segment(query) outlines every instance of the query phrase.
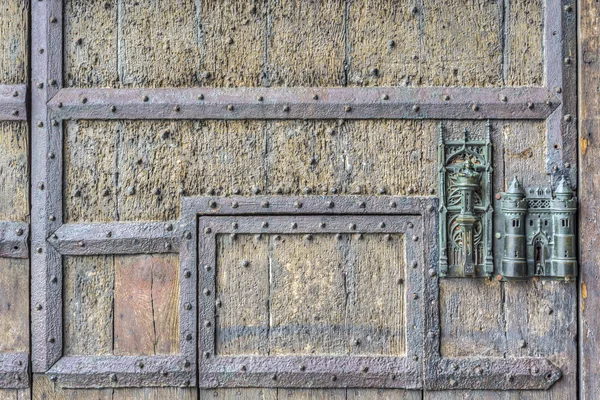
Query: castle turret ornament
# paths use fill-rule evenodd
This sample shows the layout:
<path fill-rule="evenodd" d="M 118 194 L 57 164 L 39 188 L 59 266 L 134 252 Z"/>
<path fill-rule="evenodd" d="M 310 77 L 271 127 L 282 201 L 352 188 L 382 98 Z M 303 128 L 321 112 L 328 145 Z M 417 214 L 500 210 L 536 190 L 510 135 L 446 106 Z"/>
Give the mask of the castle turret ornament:
<path fill-rule="evenodd" d="M 549 188 L 531 188 L 524 191 L 516 176 L 512 181 L 507 192 L 502 194 L 502 205 L 501 210 L 504 222 L 504 232 L 503 255 L 499 279 L 506 280 L 524 279 L 530 277 L 545 277 L 570 279 L 576 276 L 578 272 L 576 254 L 576 232 L 575 228 L 577 208 L 577 199 L 567 181 L 562 177 L 554 192 Z"/>

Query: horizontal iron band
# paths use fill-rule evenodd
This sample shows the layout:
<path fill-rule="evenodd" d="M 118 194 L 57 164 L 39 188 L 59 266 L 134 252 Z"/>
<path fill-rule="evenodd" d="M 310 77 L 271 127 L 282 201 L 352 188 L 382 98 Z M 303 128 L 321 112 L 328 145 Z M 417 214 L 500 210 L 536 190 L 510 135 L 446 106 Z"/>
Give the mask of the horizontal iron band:
<path fill-rule="evenodd" d="M 458 88 L 433 87 L 415 88 L 386 87 L 382 88 L 175 88 L 139 89 L 87 89 L 73 88 L 63 89 L 48 103 L 57 118 L 81 120 L 90 119 L 217 119 L 237 120 L 256 119 L 482 119 L 527 119 L 544 120 L 560 105 L 560 100 L 546 88 Z"/>

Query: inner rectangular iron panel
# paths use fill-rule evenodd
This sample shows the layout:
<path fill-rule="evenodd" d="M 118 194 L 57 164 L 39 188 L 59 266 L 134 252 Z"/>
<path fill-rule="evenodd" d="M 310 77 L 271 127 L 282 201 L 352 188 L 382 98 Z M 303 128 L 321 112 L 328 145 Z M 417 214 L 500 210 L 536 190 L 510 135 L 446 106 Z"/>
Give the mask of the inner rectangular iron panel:
<path fill-rule="evenodd" d="M 266 216 L 198 216 L 199 322 L 199 385 L 204 388 L 227 387 L 349 387 L 422 388 L 422 345 L 423 325 L 421 297 L 424 254 L 420 241 L 423 235 L 421 215 L 306 215 Z M 310 235 L 337 234 L 374 234 L 388 235 L 402 233 L 404 238 L 406 263 L 405 301 L 406 353 L 400 356 L 313 355 L 307 356 L 288 355 L 280 356 L 219 356 L 215 351 L 216 307 L 215 303 L 216 277 L 217 236 L 221 234 L 248 234 L 305 235 L 306 240 L 310 240 Z"/>

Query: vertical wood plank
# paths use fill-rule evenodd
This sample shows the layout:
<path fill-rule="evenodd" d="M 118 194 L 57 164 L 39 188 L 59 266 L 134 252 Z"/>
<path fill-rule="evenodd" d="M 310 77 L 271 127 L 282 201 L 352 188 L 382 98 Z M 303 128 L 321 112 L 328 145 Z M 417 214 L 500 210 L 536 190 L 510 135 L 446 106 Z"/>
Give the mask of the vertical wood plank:
<path fill-rule="evenodd" d="M 220 306 L 217 310 L 216 337 L 216 355 L 221 356 L 231 356 L 249 354 L 268 355 L 269 311 L 269 284 L 270 278 L 268 258 L 269 236 L 239 235 L 234 238 L 227 235 L 220 235 L 217 239 L 216 297 Z"/>
<path fill-rule="evenodd" d="M 362 0 L 349 2 L 348 21 L 348 86 L 400 86 L 419 85 L 421 68 L 419 57 L 421 52 L 420 27 L 420 18 L 417 12 L 413 12 L 413 7 L 410 2 L 399 0 L 387 0 L 375 1 Z"/>
<path fill-rule="evenodd" d="M 107 123 L 102 121 L 71 121 L 65 124 L 64 155 L 64 184 L 63 197 L 65 222 L 94 222 L 113 221 L 118 219 L 117 204 L 117 192 L 118 174 L 116 168 L 116 152 L 119 145 L 120 129 L 116 122 Z"/>
<path fill-rule="evenodd" d="M 0 352 L 28 352 L 29 348 L 29 286 L 28 282 L 29 270 L 29 260 L 21 259 L 0 258 Z"/>
<path fill-rule="evenodd" d="M 234 0 L 223 2 L 207 0 L 202 0 L 199 12 L 200 21 L 198 39 L 200 46 L 201 71 L 197 78 L 202 85 L 221 87 L 260 86 L 264 78 L 266 29 L 267 9 L 266 0 Z"/>
<path fill-rule="evenodd" d="M 114 355 L 140 355 L 175 354 L 179 352 L 179 304 L 178 261 L 175 255 L 140 255 L 136 256 L 115 256 L 114 345 Z"/>
<path fill-rule="evenodd" d="M 384 389 L 347 389 L 347 400 L 422 400 L 422 394 L 420 390 Z"/>
<path fill-rule="evenodd" d="M 598 211 L 600 207 L 600 167 L 598 163 L 600 156 L 600 143 L 598 136 L 600 129 L 599 119 L 600 111 L 600 68 L 598 52 L 600 45 L 600 34 L 597 27 L 600 23 L 600 4 L 592 0 L 580 0 L 579 5 L 579 47 L 579 93 L 580 97 L 579 140 L 579 168 L 580 246 L 579 315 L 579 359 L 581 368 L 580 375 L 580 398 L 585 399 L 600 398 L 600 372 L 597 361 L 600 357 L 600 322 L 597 317 L 600 311 L 600 277 L 597 272 L 600 265 L 600 254 L 598 250 L 598 239 L 600 235 L 600 227 L 598 223 Z"/>
<path fill-rule="evenodd" d="M 345 60 L 345 2 L 340 0 L 328 0 L 312 2 L 289 0 L 268 0 L 269 7 L 268 16 L 269 20 L 267 52 L 268 62 L 268 81 L 270 86 L 342 86 L 345 82 L 344 64 Z"/>
<path fill-rule="evenodd" d="M 401 356 L 406 354 L 405 288 L 404 283 L 406 275 L 404 240 L 404 235 L 391 235 L 390 241 L 382 234 L 365 234 L 360 239 L 357 235 L 350 238 L 346 266 L 346 285 L 348 295 L 346 313 L 346 321 L 349 338 L 348 345 L 350 354 L 393 356 Z"/>
<path fill-rule="evenodd" d="M 512 0 L 504 3 L 509 7 L 508 18 L 508 23 L 504 22 L 507 28 L 504 33 L 505 43 L 505 61 L 506 86 L 544 86 L 544 56 L 543 41 L 544 11 L 544 0 Z"/>
<path fill-rule="evenodd" d="M 188 126 L 177 121 L 123 121 L 119 124 L 121 133 L 119 140 L 117 152 L 116 169 L 119 177 L 118 184 L 118 219 L 124 221 L 143 220 L 174 220 L 178 218 L 181 199 L 179 189 L 181 170 L 181 152 L 184 131 L 179 130 Z"/>
<path fill-rule="evenodd" d="M 278 389 L 278 400 L 346 400 L 346 389 Z"/>
<path fill-rule="evenodd" d="M 28 14 L 29 12 L 29 1 L 25 0 L 0 0 L 0 84 L 18 84 L 27 82 L 28 70 L 28 52 L 29 46 L 28 42 L 29 22 Z"/>
<path fill-rule="evenodd" d="M 421 60 L 426 67 L 422 68 L 421 84 L 436 86 L 500 86 L 502 82 L 502 53 L 499 33 L 502 9 L 499 2 L 480 0 L 475 1 L 465 0 L 423 0 L 422 10 L 417 7 L 417 12 L 422 13 L 423 21 L 422 41 L 423 45 Z"/>
<path fill-rule="evenodd" d="M 118 87 L 120 82 L 117 68 L 118 30 L 117 20 L 118 2 L 106 2 L 91 0 L 65 0 L 63 14 L 67 17 L 63 19 L 64 63 L 63 68 L 64 86 L 73 87 Z"/>
<path fill-rule="evenodd" d="M 84 257 L 63 257 L 63 339 L 65 355 L 107 355 L 112 353 L 113 347 L 113 309 L 114 287 L 114 268 L 112 256 L 88 256 Z"/>
<path fill-rule="evenodd" d="M 297 235 L 283 235 L 279 241 L 274 241 L 271 258 L 271 305 L 270 355 L 295 354 L 300 355 L 321 354 L 344 354 L 346 347 L 346 339 L 344 331 L 345 319 L 346 295 L 343 271 L 344 267 L 340 248 L 335 235 L 327 234 L 309 236 Z"/>
<path fill-rule="evenodd" d="M 29 178 L 28 155 L 29 135 L 28 124 L 25 122 L 11 122 L 1 121 L 0 127 L 0 220 L 23 221 L 28 221 L 29 213 Z"/>
<path fill-rule="evenodd" d="M 196 5 L 194 0 L 168 1 L 140 0 L 136 1 L 118 0 L 118 65 L 121 84 L 128 87 L 149 87 L 194 86 L 198 84 L 199 54 L 197 39 Z"/>

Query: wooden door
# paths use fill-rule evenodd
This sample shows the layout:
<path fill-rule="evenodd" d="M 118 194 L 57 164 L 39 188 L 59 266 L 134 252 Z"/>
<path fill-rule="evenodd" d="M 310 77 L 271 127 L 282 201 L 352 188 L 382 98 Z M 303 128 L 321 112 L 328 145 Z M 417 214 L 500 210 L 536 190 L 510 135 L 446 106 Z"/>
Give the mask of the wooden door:
<path fill-rule="evenodd" d="M 0 198 L 0 332 L 0 398 L 15 399 L 211 399 L 553 399 L 594 398 L 596 393 L 595 252 L 595 169 L 596 53 L 593 23 L 597 9 L 585 2 L 581 5 L 582 89 L 582 137 L 578 144 L 577 75 L 577 4 L 570 0 L 499 1 L 379 0 L 107 0 L 0 0 L 0 103 L 2 194 Z M 525 238 L 550 249 L 543 256 L 527 256 L 506 245 L 511 235 L 506 193 L 515 175 L 524 189 L 530 215 L 557 215 L 552 198 L 568 183 L 580 200 L 580 235 L 580 269 L 562 275 L 550 258 L 575 259 L 574 247 L 562 248 L 541 217 L 523 219 Z M 533 269 L 514 280 L 505 261 L 519 258 Z M 456 183 L 459 173 L 478 176 L 473 198 Z M 467 234 L 476 236 L 474 266 L 465 264 Z M 458 211 L 467 196 L 475 213 Z M 580 154 L 582 191 L 578 189 L 578 147 Z"/>

